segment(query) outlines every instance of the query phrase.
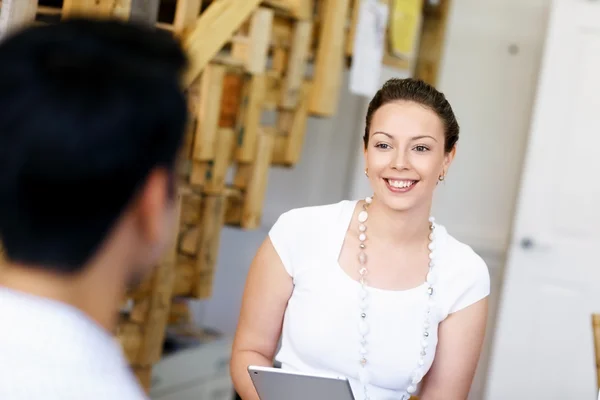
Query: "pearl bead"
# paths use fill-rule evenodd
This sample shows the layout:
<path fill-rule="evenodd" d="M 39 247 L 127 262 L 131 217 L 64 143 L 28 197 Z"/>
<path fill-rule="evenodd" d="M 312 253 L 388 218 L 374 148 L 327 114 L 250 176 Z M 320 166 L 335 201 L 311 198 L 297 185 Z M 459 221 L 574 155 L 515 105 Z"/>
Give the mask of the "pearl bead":
<path fill-rule="evenodd" d="M 372 202 L 372 197 L 368 196 L 370 197 L 366 197 L 365 200 L 365 201 L 367 204 L 371 204 Z"/>
<path fill-rule="evenodd" d="M 361 265 L 364 265 L 367 261 L 367 256 L 365 252 L 363 251 L 361 251 L 358 256 L 359 261 Z"/>
<path fill-rule="evenodd" d="M 414 393 L 416 389 L 415 387 L 411 385 L 411 386 L 408 387 L 407 390 L 408 393 L 412 394 Z"/>
<path fill-rule="evenodd" d="M 358 215 L 358 220 L 360 223 L 364 223 L 368 218 L 368 213 L 365 211 L 361 211 Z"/>
<path fill-rule="evenodd" d="M 366 230 L 366 226 L 363 224 L 359 224 L 358 228 L 360 232 L 365 232 Z"/>
<path fill-rule="evenodd" d="M 364 233 L 360 233 L 362 234 L 359 234 L 359 240 L 362 242 L 366 240 L 366 235 Z"/>

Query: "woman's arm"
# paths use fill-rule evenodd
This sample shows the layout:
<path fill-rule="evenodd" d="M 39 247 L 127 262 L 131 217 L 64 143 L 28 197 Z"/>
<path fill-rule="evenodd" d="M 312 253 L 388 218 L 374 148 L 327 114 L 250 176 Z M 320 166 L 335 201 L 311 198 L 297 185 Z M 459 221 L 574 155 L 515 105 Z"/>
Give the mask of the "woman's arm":
<path fill-rule="evenodd" d="M 293 283 L 292 279 L 285 269 L 282 262 L 268 237 L 260 247 L 250 267 L 243 296 L 241 310 L 232 350 L 232 356 L 230 368 L 233 382 L 236 391 L 243 400 L 259 400 L 247 370 L 248 365 L 272 366 L 274 356 L 280 336 L 284 313 L 293 289 Z"/>
<path fill-rule="evenodd" d="M 440 324 L 438 332 L 438 343 L 434 360 L 431 368 L 424 378 L 419 400 L 466 400 L 469 392 L 479 359 L 485 334 L 487 319 L 488 302 L 487 297 L 465 308 L 450 315 Z"/>

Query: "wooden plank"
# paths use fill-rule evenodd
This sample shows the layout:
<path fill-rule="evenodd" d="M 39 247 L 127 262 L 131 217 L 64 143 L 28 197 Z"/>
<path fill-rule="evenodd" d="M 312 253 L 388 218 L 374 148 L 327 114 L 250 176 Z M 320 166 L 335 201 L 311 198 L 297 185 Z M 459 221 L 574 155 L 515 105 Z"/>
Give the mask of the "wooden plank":
<path fill-rule="evenodd" d="M 2 0 L 0 7 L 0 39 L 12 31 L 20 28 L 34 21 L 38 4 L 38 0 Z"/>
<path fill-rule="evenodd" d="M 199 82 L 200 88 L 199 101 L 198 108 L 195 114 L 198 120 L 194 142 L 193 159 L 197 161 L 207 161 L 213 159 L 214 155 L 217 131 L 219 126 L 222 92 L 223 94 L 223 83 L 226 71 L 226 67 L 218 64 L 209 64 L 203 72 Z"/>
<path fill-rule="evenodd" d="M 226 189 L 226 195 L 227 199 L 226 203 L 226 207 L 225 224 L 232 226 L 239 227 L 241 223 L 243 208 L 243 195 L 241 191 L 236 188 L 232 187 Z"/>
<path fill-rule="evenodd" d="M 345 45 L 345 55 L 350 58 L 353 54 L 354 43 L 356 28 L 358 20 L 360 5 L 360 0 L 351 0 L 350 25 L 348 30 L 347 37 Z"/>
<path fill-rule="evenodd" d="M 207 179 L 204 190 L 206 194 L 218 194 L 222 193 L 225 187 L 225 183 L 228 170 L 232 158 L 235 142 L 235 133 L 233 129 L 229 128 L 220 128 L 217 137 L 217 146 L 214 161 L 209 169 Z"/>
<path fill-rule="evenodd" d="M 173 290 L 173 297 L 187 296 L 191 296 L 192 294 L 193 283 L 195 278 L 195 260 L 184 255 L 179 254 L 177 263 L 175 268 L 176 274 Z"/>
<path fill-rule="evenodd" d="M 597 385 L 600 389 L 600 314 L 592 314 L 592 323 L 593 337 L 595 353 L 596 366 L 597 378 Z"/>
<path fill-rule="evenodd" d="M 179 253 L 184 255 L 193 256 L 197 255 L 197 248 L 198 236 L 200 232 L 199 226 L 195 225 L 191 225 L 184 227 L 180 227 L 179 232 Z"/>
<path fill-rule="evenodd" d="M 229 40 L 233 34 L 257 7 L 261 0 L 219 0 L 211 3 L 205 11 L 201 14 L 193 28 L 189 33 L 183 35 L 183 45 L 189 56 L 190 65 L 184 77 L 184 85 L 189 85 L 196 79 L 209 62 Z"/>
<path fill-rule="evenodd" d="M 64 0 L 62 10 L 62 17 L 67 18 L 79 16 L 85 16 L 99 18 L 117 18 L 126 20 L 129 18 L 131 10 L 131 0 Z"/>
<path fill-rule="evenodd" d="M 182 196 L 182 201 L 181 218 L 180 216 L 181 224 L 179 225 L 187 225 L 198 224 L 200 220 L 201 205 L 202 199 L 201 195 L 196 193 L 191 192 Z"/>
<path fill-rule="evenodd" d="M 178 0 L 176 8 L 173 26 L 173 31 L 175 35 L 179 36 L 187 32 L 192 29 L 199 16 L 202 4 L 202 0 Z"/>
<path fill-rule="evenodd" d="M 300 97 L 307 66 L 307 62 L 312 38 L 312 21 L 298 21 L 295 25 L 292 45 L 288 63 L 287 73 L 284 80 L 282 92 L 281 107 L 288 110 L 296 108 Z"/>
<path fill-rule="evenodd" d="M 224 128 L 236 128 L 236 122 L 241 103 L 242 91 L 244 80 L 240 73 L 234 72 L 229 72 L 224 76 L 223 89 L 219 122 L 219 127 Z"/>
<path fill-rule="evenodd" d="M 344 54 L 345 48 L 347 13 L 350 0 L 323 0 L 323 20 L 321 24 L 313 81 L 314 83 L 309 104 L 309 111 L 313 114 L 320 116 L 329 117 L 336 114 L 342 81 L 342 74 L 344 66 Z"/>
<path fill-rule="evenodd" d="M 130 19 L 133 21 L 137 21 L 148 24 L 152 26 L 156 24 L 158 20 L 158 15 L 160 0 L 130 0 L 131 2 Z"/>
<path fill-rule="evenodd" d="M 314 0 L 263 0 L 262 3 L 269 6 L 274 8 L 280 12 L 288 15 L 293 18 L 303 20 L 307 20 L 312 18 L 313 14 L 314 4 Z"/>
<path fill-rule="evenodd" d="M 197 187 L 201 187 L 206 183 L 211 165 L 214 162 L 211 160 L 207 161 L 201 161 L 203 162 L 196 161 L 192 161 L 191 170 L 189 180 L 190 185 Z"/>
<path fill-rule="evenodd" d="M 202 232 L 199 238 L 198 249 L 198 254 L 196 262 L 196 276 L 194 292 L 196 298 L 201 299 L 209 298 L 212 294 L 213 282 L 217 259 L 219 250 L 221 235 L 221 230 L 224 222 L 226 207 L 226 197 L 224 193 L 217 195 L 206 196 L 203 203 L 202 228 Z"/>
<path fill-rule="evenodd" d="M 261 121 L 265 96 L 266 78 L 264 74 L 252 75 L 246 85 L 247 94 L 243 97 L 240 117 L 238 117 L 238 130 L 237 128 L 238 138 L 236 156 L 237 162 L 251 162 L 254 158 L 256 151 L 256 145 L 258 133 Z"/>
<path fill-rule="evenodd" d="M 251 168 L 251 178 L 247 188 L 244 200 L 243 211 L 241 222 L 242 229 L 255 229 L 259 227 L 261 222 L 263 206 L 268 182 L 268 170 L 271 164 L 274 142 L 274 135 L 268 131 L 263 131 L 259 136 L 257 146 L 257 154 Z"/>
<path fill-rule="evenodd" d="M 282 96 L 281 95 L 283 79 L 282 79 L 277 71 L 270 70 L 265 77 L 265 92 L 263 106 L 263 110 L 278 111 Z"/>
<path fill-rule="evenodd" d="M 272 164 L 277 165 L 281 165 L 289 167 L 295 165 L 300 159 L 302 153 L 304 140 L 306 132 L 306 126 L 308 118 L 308 97 L 311 91 L 311 83 L 305 82 L 302 88 L 299 105 L 297 109 L 293 111 L 281 111 L 279 115 L 278 124 L 278 132 L 286 132 L 284 144 L 276 143 L 282 140 L 277 137 L 275 142 Z"/>
<path fill-rule="evenodd" d="M 283 48 L 278 47 L 273 50 L 272 63 L 271 68 L 269 72 L 273 72 L 280 79 L 285 73 L 287 68 L 288 60 L 288 52 Z"/>
<path fill-rule="evenodd" d="M 254 12 L 251 19 L 249 35 L 249 47 L 246 60 L 246 68 L 249 73 L 254 74 L 261 74 L 265 72 L 267 63 L 274 14 L 272 9 L 261 7 Z"/>
<path fill-rule="evenodd" d="M 445 40 L 447 23 L 449 12 L 451 5 L 451 0 L 441 0 L 437 5 L 433 5 L 429 2 L 426 2 L 424 14 L 423 27 L 414 74 L 414 78 L 421 79 L 435 87 L 437 83 Z"/>

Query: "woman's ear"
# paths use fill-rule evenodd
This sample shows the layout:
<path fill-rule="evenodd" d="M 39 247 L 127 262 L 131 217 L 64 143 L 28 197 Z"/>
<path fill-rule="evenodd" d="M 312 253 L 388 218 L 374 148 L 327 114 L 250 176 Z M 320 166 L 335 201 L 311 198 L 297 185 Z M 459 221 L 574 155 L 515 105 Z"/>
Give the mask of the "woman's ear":
<path fill-rule="evenodd" d="M 447 172 L 450 166 L 454 159 L 456 152 L 457 146 L 455 145 L 450 151 L 445 153 L 444 158 L 444 170 Z"/>

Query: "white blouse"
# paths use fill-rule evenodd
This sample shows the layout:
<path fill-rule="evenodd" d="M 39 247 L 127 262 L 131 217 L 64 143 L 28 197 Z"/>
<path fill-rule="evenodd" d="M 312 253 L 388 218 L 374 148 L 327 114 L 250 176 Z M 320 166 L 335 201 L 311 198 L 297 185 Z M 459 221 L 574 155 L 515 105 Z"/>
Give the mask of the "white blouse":
<path fill-rule="evenodd" d="M 283 368 L 308 373 L 348 376 L 356 399 L 363 399 L 362 387 L 358 380 L 360 343 L 358 330 L 359 306 L 358 290 L 361 286 L 341 269 L 338 259 L 357 201 L 344 200 L 338 203 L 294 209 L 282 214 L 269 232 L 269 236 L 287 271 L 293 279 L 294 288 L 284 316 L 281 346 L 276 356 Z M 397 400 L 411 382 L 411 376 L 419 359 L 423 317 L 427 300 L 424 282 L 421 286 L 403 291 L 394 291 L 370 288 L 368 351 L 368 365 L 370 380 L 368 391 L 372 400 Z M 422 371 L 427 372 L 432 364 L 437 344 L 437 325 L 450 314 L 466 307 L 487 296 L 490 291 L 489 273 L 485 262 L 468 246 L 454 239 L 443 226 L 436 224 L 436 267 L 438 276 L 436 284 L 436 308 L 432 312 L 428 351 Z"/>

